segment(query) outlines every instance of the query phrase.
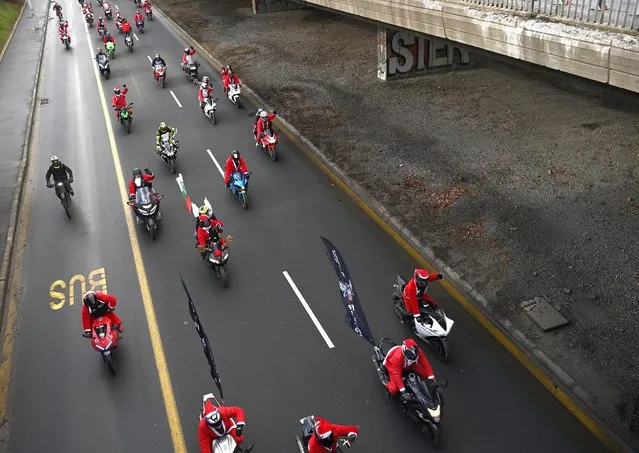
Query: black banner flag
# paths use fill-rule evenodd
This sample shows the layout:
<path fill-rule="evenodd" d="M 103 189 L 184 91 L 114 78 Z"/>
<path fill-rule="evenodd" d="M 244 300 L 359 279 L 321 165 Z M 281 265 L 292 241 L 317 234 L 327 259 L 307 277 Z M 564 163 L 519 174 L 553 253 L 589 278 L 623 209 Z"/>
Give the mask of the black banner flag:
<path fill-rule="evenodd" d="M 190 315 L 193 321 L 203 347 L 204 352 L 210 367 L 210 373 L 216 385 L 219 390 L 221 399 L 224 400 L 220 376 L 219 376 L 218 372 L 208 338 L 202 327 L 196 308 L 181 274 L 179 274 L 185 292 L 187 296 Z"/>
<path fill-rule="evenodd" d="M 347 312 L 345 321 L 358 335 L 373 345 L 375 341 L 367 321 L 351 279 L 348 269 L 340 253 L 337 249 L 328 239 L 321 237 L 326 249 L 327 255 L 333 266 L 338 278 L 339 287 L 343 302 Z"/>

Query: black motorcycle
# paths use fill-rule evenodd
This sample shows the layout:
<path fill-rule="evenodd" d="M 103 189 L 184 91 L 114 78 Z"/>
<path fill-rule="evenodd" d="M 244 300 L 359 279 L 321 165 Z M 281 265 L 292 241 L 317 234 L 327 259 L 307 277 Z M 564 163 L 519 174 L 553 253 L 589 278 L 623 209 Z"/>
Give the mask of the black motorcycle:
<path fill-rule="evenodd" d="M 191 80 L 192 83 L 197 84 L 199 83 L 198 76 L 198 69 L 200 65 L 193 57 L 188 57 L 186 62 L 182 65 L 183 71 L 187 77 Z"/>
<path fill-rule="evenodd" d="M 128 205 L 133 206 L 139 225 L 144 225 L 151 235 L 154 241 L 157 237 L 158 227 L 158 222 L 162 217 L 159 207 L 159 202 L 163 197 L 163 195 L 156 195 L 147 185 L 136 189 L 136 199 L 128 202 Z"/>
<path fill-rule="evenodd" d="M 228 287 L 228 273 L 226 267 L 229 256 L 229 251 L 227 247 L 230 243 L 227 239 L 227 243 L 224 247 L 220 245 L 219 237 L 213 237 L 210 241 L 203 255 L 204 259 L 209 262 L 215 272 L 217 277 L 224 288 Z"/>
<path fill-rule="evenodd" d="M 298 447 L 300 453 L 308 453 L 309 449 L 308 445 L 314 431 L 314 422 L 312 416 L 307 416 L 300 420 L 302 427 L 301 436 L 296 436 L 296 440 Z M 335 451 L 338 453 L 343 453 L 342 447 L 348 448 L 346 443 L 352 443 L 355 438 L 351 438 L 345 439 L 343 438 L 338 441 L 338 445 Z"/>
<path fill-rule="evenodd" d="M 435 447 L 439 446 L 441 429 L 440 423 L 444 401 L 441 389 L 447 386 L 446 381 L 442 384 L 426 381 L 414 372 L 406 372 L 403 377 L 405 388 L 405 395 L 401 400 L 401 409 L 415 421 L 430 444 Z M 382 384 L 386 385 L 389 381 L 389 377 L 383 362 L 388 353 L 396 344 L 387 338 L 382 338 L 374 349 L 372 360 Z"/>
<path fill-rule="evenodd" d="M 107 80 L 109 79 L 111 71 L 110 70 L 110 65 L 108 59 L 106 55 L 102 54 L 97 60 L 98 67 L 101 75 Z"/>
<path fill-rule="evenodd" d="M 68 218 L 71 218 L 71 196 L 69 192 L 65 183 L 61 181 L 52 184 L 48 184 L 48 187 L 55 187 L 55 191 L 56 195 L 60 200 L 63 207 Z"/>

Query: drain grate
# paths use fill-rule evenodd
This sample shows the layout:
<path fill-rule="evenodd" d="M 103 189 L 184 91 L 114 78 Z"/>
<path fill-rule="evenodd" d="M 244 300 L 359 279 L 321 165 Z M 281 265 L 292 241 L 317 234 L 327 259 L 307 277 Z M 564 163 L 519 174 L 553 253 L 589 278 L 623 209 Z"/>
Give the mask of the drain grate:
<path fill-rule="evenodd" d="M 45 105 L 49 103 L 49 98 L 40 98 L 40 105 Z"/>

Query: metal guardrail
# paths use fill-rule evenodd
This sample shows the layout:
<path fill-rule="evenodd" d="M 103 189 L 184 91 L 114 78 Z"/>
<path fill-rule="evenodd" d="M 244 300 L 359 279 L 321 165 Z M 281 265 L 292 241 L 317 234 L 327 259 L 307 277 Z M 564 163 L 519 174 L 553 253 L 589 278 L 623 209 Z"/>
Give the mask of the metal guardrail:
<path fill-rule="evenodd" d="M 495 7 L 524 12 L 545 14 L 545 15 L 603 25 L 636 30 L 639 26 L 639 20 L 635 21 L 637 15 L 639 0 L 462 0 L 467 3 Z"/>

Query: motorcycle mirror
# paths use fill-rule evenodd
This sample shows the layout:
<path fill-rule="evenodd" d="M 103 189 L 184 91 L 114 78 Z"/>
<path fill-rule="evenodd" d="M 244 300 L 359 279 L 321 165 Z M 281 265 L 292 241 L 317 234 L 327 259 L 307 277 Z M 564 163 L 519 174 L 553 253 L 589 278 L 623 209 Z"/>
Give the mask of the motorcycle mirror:
<path fill-rule="evenodd" d="M 159 195 L 158 197 L 158 201 L 159 200 L 163 199 L 164 195 Z"/>
<path fill-rule="evenodd" d="M 215 98 L 214 101 L 215 102 L 217 102 L 219 98 Z"/>
<path fill-rule="evenodd" d="M 129 105 L 129 106 L 133 106 L 134 104 L 132 101 Z"/>
<path fill-rule="evenodd" d="M 130 206 L 134 206 L 135 204 L 136 203 L 132 201 L 128 201 L 127 204 Z"/>

